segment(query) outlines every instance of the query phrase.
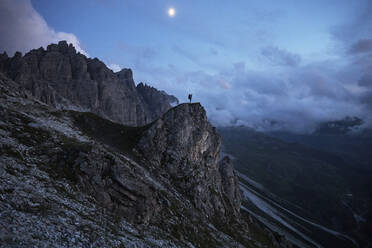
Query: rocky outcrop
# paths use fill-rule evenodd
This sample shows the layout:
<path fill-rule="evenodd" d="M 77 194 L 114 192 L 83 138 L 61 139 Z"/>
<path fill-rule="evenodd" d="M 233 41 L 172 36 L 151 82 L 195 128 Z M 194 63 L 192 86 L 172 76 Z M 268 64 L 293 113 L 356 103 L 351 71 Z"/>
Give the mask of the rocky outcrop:
<path fill-rule="evenodd" d="M 220 162 L 219 169 L 221 176 L 222 182 L 222 188 L 225 195 L 229 201 L 230 205 L 231 203 L 231 208 L 234 214 L 237 215 L 240 211 L 241 204 L 242 200 L 242 194 L 239 185 L 238 177 L 236 172 L 233 167 L 231 159 L 227 156 L 225 156 Z"/>
<path fill-rule="evenodd" d="M 198 102 L 193 104 L 182 104 L 170 110 L 159 119 L 151 125 L 139 142 L 136 148 L 153 166 L 158 168 L 162 172 L 164 177 L 168 178 L 177 189 L 187 196 L 195 205 L 198 210 L 204 213 L 204 216 L 217 216 L 220 218 L 229 218 L 231 215 L 238 216 L 240 210 L 241 194 L 237 183 L 237 179 L 231 164 L 223 163 L 220 170 L 218 160 L 221 140 L 215 128 L 208 122 L 205 110 Z"/>
<path fill-rule="evenodd" d="M 72 45 L 68 45 L 66 41 L 62 41 L 57 44 L 52 44 L 47 47 L 47 51 L 42 48 L 33 50 L 23 56 L 18 51 L 11 59 L 5 54 L 0 55 L 0 71 L 19 83 L 31 92 L 33 96 L 42 101 L 55 107 L 67 109 L 76 109 L 93 112 L 103 117 L 126 125 L 139 126 L 144 125 L 158 118 L 167 110 L 171 107 L 171 103 L 178 102 L 176 98 L 154 88 L 140 85 L 136 88 L 131 69 L 124 69 L 119 72 L 115 73 L 106 67 L 105 64 L 96 58 L 91 59 L 77 52 Z"/>

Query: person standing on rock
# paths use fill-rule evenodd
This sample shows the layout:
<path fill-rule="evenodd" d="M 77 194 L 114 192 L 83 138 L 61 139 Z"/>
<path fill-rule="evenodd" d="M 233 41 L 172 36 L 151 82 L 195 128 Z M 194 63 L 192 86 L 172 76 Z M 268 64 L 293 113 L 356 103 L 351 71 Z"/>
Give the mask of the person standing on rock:
<path fill-rule="evenodd" d="M 189 93 L 188 98 L 191 104 L 192 98 L 192 94 L 190 94 Z"/>

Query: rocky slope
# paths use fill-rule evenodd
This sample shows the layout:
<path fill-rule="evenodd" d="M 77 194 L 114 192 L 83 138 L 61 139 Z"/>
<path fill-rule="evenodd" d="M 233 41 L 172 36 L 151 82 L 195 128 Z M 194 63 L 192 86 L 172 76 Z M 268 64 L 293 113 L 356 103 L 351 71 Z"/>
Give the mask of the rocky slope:
<path fill-rule="evenodd" d="M 240 213 L 241 196 L 235 172 L 228 158 L 218 162 L 221 140 L 215 129 L 208 121 L 204 110 L 200 104 L 182 104 L 169 110 L 157 121 L 142 127 L 131 127 L 112 122 L 91 113 L 57 109 L 41 101 L 38 93 L 32 98 L 25 81 L 15 82 L 0 73 L 0 170 L 0 244 L 10 247 L 210 247 L 290 247 L 289 243 L 280 236 L 260 226 L 246 213 Z"/>
<path fill-rule="evenodd" d="M 89 111 L 111 120 L 127 125 L 136 126 L 144 125 L 158 118 L 171 107 L 171 103 L 178 103 L 177 99 L 153 88 L 141 84 L 136 87 L 133 79 L 132 70 L 124 69 L 116 73 L 107 68 L 104 63 L 96 58 L 91 59 L 77 52 L 72 45 L 68 45 L 66 41 L 62 41 L 57 44 L 50 44 L 45 51 L 43 48 L 32 50 L 23 56 L 18 52 L 10 59 L 6 53 L 0 55 L 0 71 L 27 89 L 36 98 L 43 102 L 59 108 Z"/>

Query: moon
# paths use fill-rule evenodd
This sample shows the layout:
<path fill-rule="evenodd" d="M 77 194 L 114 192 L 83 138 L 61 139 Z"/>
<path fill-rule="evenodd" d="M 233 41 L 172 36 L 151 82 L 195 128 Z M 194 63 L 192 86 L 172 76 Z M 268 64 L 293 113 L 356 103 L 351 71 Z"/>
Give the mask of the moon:
<path fill-rule="evenodd" d="M 176 10 L 173 8 L 169 8 L 168 11 L 168 16 L 170 17 L 174 17 L 176 13 Z"/>

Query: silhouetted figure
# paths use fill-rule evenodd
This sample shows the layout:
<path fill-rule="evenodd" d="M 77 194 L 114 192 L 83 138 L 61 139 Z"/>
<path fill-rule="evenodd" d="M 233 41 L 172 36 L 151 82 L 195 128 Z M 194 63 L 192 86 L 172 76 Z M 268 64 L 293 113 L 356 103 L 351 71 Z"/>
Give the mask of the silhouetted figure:
<path fill-rule="evenodd" d="M 192 94 L 190 94 L 189 93 L 188 98 L 191 104 L 192 98 Z"/>

